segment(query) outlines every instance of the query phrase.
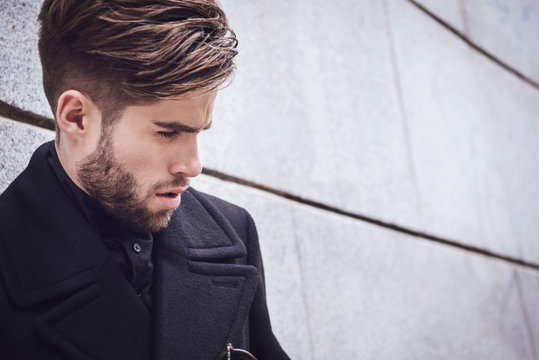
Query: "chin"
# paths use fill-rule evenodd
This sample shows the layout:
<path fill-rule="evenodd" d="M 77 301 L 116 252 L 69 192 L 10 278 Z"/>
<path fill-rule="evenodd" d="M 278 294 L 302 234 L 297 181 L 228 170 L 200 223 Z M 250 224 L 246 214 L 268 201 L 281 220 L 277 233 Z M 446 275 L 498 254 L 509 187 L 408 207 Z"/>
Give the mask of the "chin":
<path fill-rule="evenodd" d="M 137 217 L 129 220 L 129 227 L 135 231 L 141 233 L 153 232 L 157 232 L 166 228 L 170 221 L 173 211 L 167 209 L 154 213 L 146 212 L 146 214 Z"/>
<path fill-rule="evenodd" d="M 165 229 L 168 225 L 170 221 L 173 211 L 174 210 L 166 210 L 154 215 L 153 216 L 148 225 L 148 231 L 151 232 L 156 232 Z"/>

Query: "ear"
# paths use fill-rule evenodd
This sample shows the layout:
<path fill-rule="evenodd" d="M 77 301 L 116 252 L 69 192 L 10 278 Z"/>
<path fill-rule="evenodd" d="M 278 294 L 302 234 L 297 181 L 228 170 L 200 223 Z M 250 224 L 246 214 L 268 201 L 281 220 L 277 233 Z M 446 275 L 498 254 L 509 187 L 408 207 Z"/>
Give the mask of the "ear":
<path fill-rule="evenodd" d="M 61 94 L 59 98 L 56 110 L 56 120 L 61 132 L 67 137 L 78 142 L 84 142 L 84 138 L 94 131 L 94 127 L 99 127 L 100 114 L 97 107 L 87 95 L 77 90 L 68 90 Z"/>

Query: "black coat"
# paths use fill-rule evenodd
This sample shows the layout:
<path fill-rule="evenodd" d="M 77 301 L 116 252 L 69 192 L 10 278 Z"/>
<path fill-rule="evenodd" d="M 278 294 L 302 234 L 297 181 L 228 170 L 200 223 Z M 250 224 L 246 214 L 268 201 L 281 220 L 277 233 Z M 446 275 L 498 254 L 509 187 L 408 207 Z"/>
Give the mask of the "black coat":
<path fill-rule="evenodd" d="M 214 360 L 225 348 L 227 343 L 249 350 L 260 360 L 288 359 L 272 332 L 265 299 L 264 278 L 256 230 L 250 215 L 244 209 L 189 188 L 182 196 L 182 204 L 175 212 L 168 227 L 154 237 L 154 310 L 152 315 L 138 297 L 128 281 L 112 260 L 97 230 L 88 223 L 80 210 L 64 191 L 47 160 L 49 143 L 40 147 L 33 155 L 28 166 L 0 197 L 0 359 L 129 359 Z"/>

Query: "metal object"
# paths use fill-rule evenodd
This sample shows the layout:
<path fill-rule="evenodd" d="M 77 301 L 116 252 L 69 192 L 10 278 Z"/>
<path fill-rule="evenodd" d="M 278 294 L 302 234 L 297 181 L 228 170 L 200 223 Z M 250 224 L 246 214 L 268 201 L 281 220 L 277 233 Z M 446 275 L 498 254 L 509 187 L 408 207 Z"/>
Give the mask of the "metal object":
<path fill-rule="evenodd" d="M 220 356 L 218 360 L 257 360 L 256 357 L 247 351 L 242 349 L 237 349 L 233 347 L 231 343 L 228 343 L 226 349 Z"/>

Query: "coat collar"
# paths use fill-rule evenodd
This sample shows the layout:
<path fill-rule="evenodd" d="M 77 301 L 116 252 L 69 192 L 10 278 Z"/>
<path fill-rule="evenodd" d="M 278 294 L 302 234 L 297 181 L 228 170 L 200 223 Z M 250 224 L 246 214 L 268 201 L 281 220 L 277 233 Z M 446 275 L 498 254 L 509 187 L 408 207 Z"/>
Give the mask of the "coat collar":
<path fill-rule="evenodd" d="M 73 358 L 94 357 L 114 342 L 133 352 L 132 359 L 142 358 L 150 351 L 149 346 L 141 337 L 151 337 L 151 318 L 119 271 L 110 264 L 107 250 L 94 227 L 89 224 L 74 203 L 62 189 L 46 160 L 53 142 L 42 145 L 34 154 L 28 167 L 8 188 L 0 197 L 0 211 L 4 218 L 0 235 L 0 271 L 12 302 L 18 306 L 25 307 L 49 301 L 60 301 L 56 307 L 42 316 L 37 323 L 38 331 L 52 344 Z M 154 254 L 154 336 L 155 358 L 215 359 L 229 341 L 239 345 L 243 329 L 257 286 L 257 268 L 244 264 L 245 246 L 223 214 L 204 196 L 191 189 L 182 195 L 182 205 L 174 214 L 169 226 L 156 236 Z M 92 319 L 110 315 L 110 308 L 123 308 L 123 315 L 118 316 L 117 322 L 99 330 L 100 334 L 95 341 L 87 340 L 89 325 L 76 319 Z"/>
<path fill-rule="evenodd" d="M 209 201 L 193 188 L 182 194 L 182 203 L 166 230 L 157 237 L 154 250 L 155 280 L 155 312 L 156 348 L 157 358 L 199 359 L 216 359 L 225 348 L 227 343 L 242 345 L 242 333 L 257 286 L 257 269 L 253 266 L 242 264 L 242 259 L 246 254 L 245 246 L 223 214 Z"/>

